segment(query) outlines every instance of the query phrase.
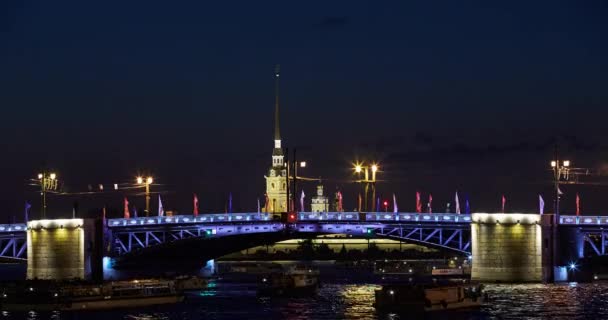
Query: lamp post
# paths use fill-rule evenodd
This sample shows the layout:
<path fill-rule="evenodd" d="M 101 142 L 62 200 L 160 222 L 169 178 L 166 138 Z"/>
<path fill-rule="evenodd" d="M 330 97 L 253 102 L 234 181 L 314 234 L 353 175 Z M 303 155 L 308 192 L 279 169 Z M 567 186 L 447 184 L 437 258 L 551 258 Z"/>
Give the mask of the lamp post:
<path fill-rule="evenodd" d="M 571 161 L 567 160 L 560 161 L 556 156 L 555 160 L 551 161 L 551 167 L 553 171 L 554 176 L 555 198 L 555 210 L 556 218 L 559 214 L 559 205 L 561 191 L 559 190 L 560 179 L 569 180 L 570 162 Z"/>
<path fill-rule="evenodd" d="M 298 162 L 296 161 L 295 156 L 296 154 L 294 149 L 294 166 L 293 164 L 294 170 L 294 182 L 293 186 L 294 200 L 294 210 L 296 209 L 295 207 L 296 199 L 294 199 L 298 196 L 297 191 L 297 177 L 298 167 L 304 169 L 302 168 L 306 168 L 307 164 L 306 161 L 302 161 Z M 304 211 L 304 208 L 300 208 L 300 210 Z"/>
<path fill-rule="evenodd" d="M 46 192 L 51 191 L 57 190 L 58 182 L 56 173 L 48 173 L 44 172 L 38 174 L 38 180 L 41 188 L 42 212 L 42 219 L 46 219 L 47 204 L 46 203 Z"/>
<path fill-rule="evenodd" d="M 372 206 L 371 211 L 375 211 L 375 202 L 374 202 L 376 191 L 375 185 L 376 183 L 376 173 L 379 169 L 378 165 L 374 163 L 369 167 L 366 166 L 362 163 L 357 163 L 354 168 L 355 172 L 360 176 L 363 171 L 364 173 L 364 178 L 357 181 L 361 183 L 365 183 L 364 190 L 364 210 L 367 211 L 368 209 L 368 199 L 369 187 L 372 186 Z M 371 180 L 369 177 L 369 172 L 370 168 L 372 173 L 371 176 Z M 361 210 L 361 208 L 358 209 Z"/>
<path fill-rule="evenodd" d="M 137 184 L 146 186 L 145 187 L 145 214 L 147 218 L 149 216 L 150 208 L 150 186 L 153 182 L 153 178 L 150 176 L 144 179 L 144 178 L 140 176 L 138 177 L 137 178 Z"/>

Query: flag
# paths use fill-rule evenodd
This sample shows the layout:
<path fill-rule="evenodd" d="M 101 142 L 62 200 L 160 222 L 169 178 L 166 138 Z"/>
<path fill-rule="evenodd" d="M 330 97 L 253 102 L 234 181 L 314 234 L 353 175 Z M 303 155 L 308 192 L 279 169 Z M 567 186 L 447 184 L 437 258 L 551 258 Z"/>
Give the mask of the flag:
<path fill-rule="evenodd" d="M 432 213 L 432 194 L 429 194 L 428 207 L 428 213 Z"/>
<path fill-rule="evenodd" d="M 469 197 L 467 193 L 465 203 L 465 214 L 470 214 L 471 210 L 470 209 Z"/>
<path fill-rule="evenodd" d="M 580 214 L 580 198 L 578 192 L 576 195 L 576 216 L 579 216 Z"/>
<path fill-rule="evenodd" d="M 106 226 L 107 225 L 106 212 L 106 207 L 105 204 L 102 210 L 102 222 L 104 227 L 104 231 Z"/>
<path fill-rule="evenodd" d="M 416 211 L 417 213 L 421 213 L 422 209 L 421 199 L 421 195 L 420 192 L 416 192 Z"/>
<path fill-rule="evenodd" d="M 393 192 L 393 212 L 396 213 L 398 212 L 398 207 L 396 197 L 396 196 Z"/>
<path fill-rule="evenodd" d="M 343 210 L 343 199 L 341 191 L 338 191 L 338 212 L 342 212 Z"/>
<path fill-rule="evenodd" d="M 360 192 L 358 195 L 358 211 L 361 212 L 362 208 L 362 196 Z"/>
<path fill-rule="evenodd" d="M 300 202 L 300 209 L 303 213 L 305 210 L 304 203 L 305 195 L 304 191 L 302 189 L 301 193 Z"/>
<path fill-rule="evenodd" d="M 199 202 L 196 194 L 194 194 L 193 197 L 193 214 L 196 218 L 197 215 L 198 217 L 199 211 L 198 205 L 199 207 Z"/>
<path fill-rule="evenodd" d="M 460 208 L 460 206 L 458 194 L 456 191 L 455 196 L 455 212 L 456 214 L 460 214 L 461 213 Z"/>
<path fill-rule="evenodd" d="M 129 207 L 128 209 L 129 203 L 129 202 L 127 198 L 128 197 L 124 197 L 124 219 L 128 219 L 130 218 Z"/>
<path fill-rule="evenodd" d="M 162 203 L 162 201 L 159 193 L 158 202 L 158 216 L 164 216 L 165 213 L 164 210 Z"/>
<path fill-rule="evenodd" d="M 31 209 L 31 205 L 30 203 L 26 201 L 25 204 L 24 220 L 26 224 L 29 220 L 29 210 Z"/>
<path fill-rule="evenodd" d="M 135 205 L 133 208 L 134 210 L 134 214 L 133 212 L 134 218 L 136 218 L 138 217 L 137 209 Z"/>
<path fill-rule="evenodd" d="M 260 213 L 261 208 L 260 207 L 260 200 L 261 199 L 257 198 L 257 213 Z"/>
<path fill-rule="evenodd" d="M 228 208 L 228 213 L 232 213 L 232 194 L 230 191 L 229 195 Z"/>
<path fill-rule="evenodd" d="M 544 205 L 545 207 L 544 198 L 543 200 L 542 195 L 539 194 L 539 213 L 542 215 L 544 212 Z"/>
<path fill-rule="evenodd" d="M 563 193 L 559 187 L 559 185 L 557 189 L 558 195 L 563 195 Z"/>
<path fill-rule="evenodd" d="M 502 213 L 505 213 L 505 209 L 506 199 L 504 195 L 502 195 Z"/>

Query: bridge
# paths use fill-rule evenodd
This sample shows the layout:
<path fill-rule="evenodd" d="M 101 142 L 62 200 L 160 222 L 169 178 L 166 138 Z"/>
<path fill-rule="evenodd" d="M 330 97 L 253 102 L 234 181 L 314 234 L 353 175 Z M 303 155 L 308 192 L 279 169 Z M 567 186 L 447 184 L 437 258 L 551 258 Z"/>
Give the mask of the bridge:
<path fill-rule="evenodd" d="M 191 238 L 218 238 L 239 235 L 290 232 L 292 239 L 309 234 L 343 234 L 366 237 L 383 237 L 430 247 L 447 249 L 458 253 L 471 254 L 471 222 L 471 215 L 463 214 L 419 213 L 388 213 L 330 212 L 322 213 L 300 212 L 286 222 L 273 220 L 272 215 L 265 213 L 248 213 L 185 215 L 175 216 L 108 219 L 106 223 L 107 230 L 105 239 L 110 245 L 110 255 L 120 256 L 158 245 Z M 598 255 L 605 255 L 608 229 L 608 216 L 583 216 L 561 215 L 558 221 L 560 228 L 578 228 L 582 234 L 582 239 L 590 251 Z M 1 224 L 0 229 L 0 258 L 25 260 L 27 244 L 26 238 L 27 224 Z"/>

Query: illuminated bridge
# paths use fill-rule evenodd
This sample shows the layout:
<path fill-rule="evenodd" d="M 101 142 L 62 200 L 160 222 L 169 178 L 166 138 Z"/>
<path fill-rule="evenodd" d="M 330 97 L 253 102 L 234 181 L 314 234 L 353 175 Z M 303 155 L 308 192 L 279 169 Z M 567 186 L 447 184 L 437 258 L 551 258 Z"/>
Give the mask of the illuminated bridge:
<path fill-rule="evenodd" d="M 110 255 L 119 256 L 163 244 L 194 238 L 212 239 L 239 235 L 285 233 L 292 239 L 308 235 L 329 234 L 345 234 L 357 237 L 383 237 L 438 248 L 442 248 L 465 254 L 471 253 L 471 223 L 472 215 L 460 214 L 383 213 L 335 212 L 320 213 L 300 212 L 288 217 L 287 221 L 273 220 L 272 215 L 265 213 L 204 214 L 196 216 L 187 215 L 160 217 L 145 217 L 126 219 L 108 219 L 106 223 L 105 241 L 109 244 Z M 583 216 L 561 215 L 558 222 L 561 230 L 576 230 L 580 235 L 580 241 L 589 251 L 598 255 L 606 255 L 608 216 Z M 26 259 L 26 224 L 0 224 L 0 258 Z M 503 214 L 507 218 L 511 214 Z"/>

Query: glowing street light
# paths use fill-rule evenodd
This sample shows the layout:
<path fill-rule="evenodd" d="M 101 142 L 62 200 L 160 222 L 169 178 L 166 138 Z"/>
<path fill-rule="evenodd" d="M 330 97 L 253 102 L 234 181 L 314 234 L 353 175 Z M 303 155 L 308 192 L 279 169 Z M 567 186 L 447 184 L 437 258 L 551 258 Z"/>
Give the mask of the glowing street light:
<path fill-rule="evenodd" d="M 300 163 L 300 167 L 303 168 L 305 168 L 307 164 L 306 161 L 301 161 Z"/>
<path fill-rule="evenodd" d="M 372 163 L 370 167 L 367 166 L 363 163 L 356 163 L 354 167 L 354 171 L 359 175 L 364 171 L 364 179 L 360 179 L 358 182 L 365 183 L 364 193 L 364 204 L 365 210 L 368 210 L 368 191 L 371 184 L 372 189 L 372 207 L 371 210 L 374 211 L 375 209 L 375 203 L 373 199 L 375 199 L 375 192 L 376 174 L 379 170 L 378 164 Z M 371 181 L 369 178 L 369 168 L 372 172 L 372 176 Z M 359 206 L 359 212 L 361 209 Z"/>
<path fill-rule="evenodd" d="M 153 182 L 153 178 L 149 175 L 144 181 L 144 178 L 140 176 L 136 177 L 137 184 L 146 186 L 145 187 L 145 198 L 146 202 L 145 207 L 145 212 L 147 218 L 149 216 L 150 208 L 150 186 Z"/>
<path fill-rule="evenodd" d="M 554 173 L 555 199 L 555 214 L 559 216 L 559 204 L 560 196 L 561 192 L 559 188 L 560 181 L 561 179 L 568 180 L 569 178 L 569 174 L 571 162 L 568 160 L 563 160 L 560 164 L 559 158 L 550 162 L 551 167 Z"/>
<path fill-rule="evenodd" d="M 46 211 L 47 207 L 46 202 L 46 193 L 49 191 L 53 191 L 57 190 L 58 182 L 56 173 L 49 173 L 43 172 L 38 174 L 39 184 L 41 188 L 42 208 L 42 219 L 46 219 Z"/>

